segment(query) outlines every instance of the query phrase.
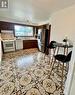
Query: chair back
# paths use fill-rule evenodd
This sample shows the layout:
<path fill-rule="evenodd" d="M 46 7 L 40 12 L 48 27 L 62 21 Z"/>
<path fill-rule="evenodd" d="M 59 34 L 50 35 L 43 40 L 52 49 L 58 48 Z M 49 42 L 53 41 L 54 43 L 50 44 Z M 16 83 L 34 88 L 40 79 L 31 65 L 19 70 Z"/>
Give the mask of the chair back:
<path fill-rule="evenodd" d="M 68 62 L 71 60 L 72 51 L 70 51 L 66 57 L 65 61 Z"/>
<path fill-rule="evenodd" d="M 48 44 L 48 48 L 56 48 L 57 44 L 57 42 L 55 41 L 51 41 L 49 45 Z"/>

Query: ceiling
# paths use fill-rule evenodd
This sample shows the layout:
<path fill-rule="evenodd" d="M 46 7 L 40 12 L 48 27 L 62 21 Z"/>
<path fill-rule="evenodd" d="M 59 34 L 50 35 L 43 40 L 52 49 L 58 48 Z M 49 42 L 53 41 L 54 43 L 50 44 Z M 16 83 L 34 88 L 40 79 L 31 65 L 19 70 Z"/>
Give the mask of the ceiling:
<path fill-rule="evenodd" d="M 40 22 L 47 21 L 50 17 L 50 15 L 54 12 L 64 8 L 72 5 L 75 4 L 75 0 L 9 0 L 9 8 L 7 9 L 1 9 L 0 7 L 0 17 L 11 19 L 16 21 L 27 22 L 39 23 Z"/>

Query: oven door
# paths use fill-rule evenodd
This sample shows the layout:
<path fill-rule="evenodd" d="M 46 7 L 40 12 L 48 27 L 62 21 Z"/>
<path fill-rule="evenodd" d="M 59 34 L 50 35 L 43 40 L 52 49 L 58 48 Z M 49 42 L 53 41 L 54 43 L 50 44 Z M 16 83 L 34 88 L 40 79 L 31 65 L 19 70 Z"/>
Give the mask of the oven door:
<path fill-rule="evenodd" d="M 13 41 L 5 41 L 3 42 L 4 52 L 12 51 L 15 51 L 15 42 Z"/>

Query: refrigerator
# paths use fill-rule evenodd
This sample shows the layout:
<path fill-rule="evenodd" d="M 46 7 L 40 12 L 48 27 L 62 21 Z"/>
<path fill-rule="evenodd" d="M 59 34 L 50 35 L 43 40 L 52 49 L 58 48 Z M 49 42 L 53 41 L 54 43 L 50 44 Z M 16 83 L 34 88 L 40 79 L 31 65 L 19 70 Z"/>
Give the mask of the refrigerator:
<path fill-rule="evenodd" d="M 38 35 L 37 39 L 38 41 L 38 47 L 39 51 L 43 52 L 44 53 L 46 49 L 46 47 L 48 44 L 48 29 L 38 29 Z"/>

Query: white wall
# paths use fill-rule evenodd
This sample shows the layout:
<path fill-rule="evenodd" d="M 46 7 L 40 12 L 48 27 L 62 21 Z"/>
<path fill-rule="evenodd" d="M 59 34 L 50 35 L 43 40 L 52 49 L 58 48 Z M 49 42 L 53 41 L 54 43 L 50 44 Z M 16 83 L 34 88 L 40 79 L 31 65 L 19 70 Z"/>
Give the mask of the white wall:
<path fill-rule="evenodd" d="M 1 33 L 0 36 L 0 64 L 1 62 L 2 56 L 2 52 L 1 41 Z"/>
<path fill-rule="evenodd" d="M 52 14 L 50 18 L 50 21 L 49 21 L 51 25 L 51 40 L 55 40 L 59 42 L 63 42 L 61 41 L 67 36 L 71 41 L 72 39 L 72 41 L 74 44 L 75 47 L 75 5 L 72 6 L 67 8 L 66 8 Z M 75 83 L 74 85 L 75 82 L 75 81 L 73 82 L 73 81 L 72 81 L 71 81 L 73 70 L 74 72 L 73 68 L 74 69 L 75 56 L 74 52 L 75 54 L 75 49 L 74 47 L 73 52 L 72 59 L 70 63 L 70 67 L 67 80 L 66 82 L 65 91 L 65 95 L 75 95 L 74 93 L 75 93 L 74 87 L 75 89 Z M 72 87 L 70 88 L 71 85 L 69 84 L 72 82 L 74 83 L 72 83 Z M 68 90 L 70 89 L 71 91 Z"/>
<path fill-rule="evenodd" d="M 74 44 L 72 54 L 71 60 L 69 64 L 69 69 L 66 82 L 65 85 L 65 90 L 64 91 L 65 95 L 75 95 L 75 89 L 74 91 L 75 85 L 75 79 L 74 81 L 75 75 L 74 77 L 75 69 L 75 42 Z"/>
<path fill-rule="evenodd" d="M 52 15 L 50 18 L 50 24 L 52 25 L 51 30 L 51 40 L 53 40 L 62 41 L 62 40 L 65 36 L 69 36 L 67 37 L 69 38 L 74 41 L 75 41 L 74 37 L 75 39 L 75 4 L 74 6 L 64 9 L 53 14 Z"/>
<path fill-rule="evenodd" d="M 74 68 L 74 72 L 72 81 L 71 88 L 70 92 L 68 93 L 71 95 L 75 95 L 75 65 Z"/>

